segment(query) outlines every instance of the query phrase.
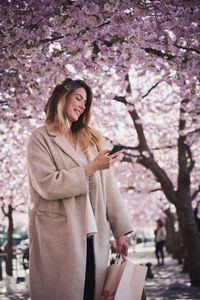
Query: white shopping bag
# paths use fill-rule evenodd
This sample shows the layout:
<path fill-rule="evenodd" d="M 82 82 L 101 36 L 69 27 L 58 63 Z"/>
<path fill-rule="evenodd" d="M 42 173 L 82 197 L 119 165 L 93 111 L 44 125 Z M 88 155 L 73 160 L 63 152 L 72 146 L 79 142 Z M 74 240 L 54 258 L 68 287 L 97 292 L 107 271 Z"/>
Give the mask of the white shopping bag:
<path fill-rule="evenodd" d="M 147 267 L 141 265 L 135 264 L 125 258 L 122 263 L 118 264 L 114 264 L 109 267 L 102 294 L 101 300 L 146 300 L 145 294 L 143 290 L 145 278 L 146 277 Z"/>

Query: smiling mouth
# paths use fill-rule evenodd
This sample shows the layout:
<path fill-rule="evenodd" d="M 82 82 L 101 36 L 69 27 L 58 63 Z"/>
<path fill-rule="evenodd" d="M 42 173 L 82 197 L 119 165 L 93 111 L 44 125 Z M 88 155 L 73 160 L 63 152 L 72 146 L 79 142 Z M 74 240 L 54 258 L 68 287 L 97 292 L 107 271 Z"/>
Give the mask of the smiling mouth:
<path fill-rule="evenodd" d="M 77 115 L 81 115 L 82 113 L 82 111 L 75 109 L 74 110 Z"/>

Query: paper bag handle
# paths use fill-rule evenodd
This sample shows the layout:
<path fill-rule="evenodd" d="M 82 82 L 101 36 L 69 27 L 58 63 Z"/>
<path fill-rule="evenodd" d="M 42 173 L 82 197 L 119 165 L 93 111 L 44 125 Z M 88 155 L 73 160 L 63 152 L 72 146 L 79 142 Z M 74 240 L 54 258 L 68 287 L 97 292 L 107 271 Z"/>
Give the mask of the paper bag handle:
<path fill-rule="evenodd" d="M 127 259 L 123 256 L 125 255 L 120 254 L 120 255 L 116 257 L 115 264 L 121 264 Z"/>

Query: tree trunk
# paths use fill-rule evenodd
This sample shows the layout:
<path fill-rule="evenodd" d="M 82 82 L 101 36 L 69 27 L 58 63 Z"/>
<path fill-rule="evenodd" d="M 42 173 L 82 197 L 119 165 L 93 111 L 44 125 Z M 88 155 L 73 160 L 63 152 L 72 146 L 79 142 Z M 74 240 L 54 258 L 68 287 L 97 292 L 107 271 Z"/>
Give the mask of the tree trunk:
<path fill-rule="evenodd" d="M 179 222 L 180 230 L 183 241 L 184 249 L 186 250 L 187 256 L 186 258 L 188 263 L 187 264 L 186 262 L 189 273 L 192 287 L 193 286 L 200 286 L 200 242 L 198 230 L 194 217 L 194 214 L 190 203 L 189 202 L 187 206 L 185 202 L 184 204 L 185 205 L 177 206 L 177 211 Z M 183 203 L 183 198 L 182 201 Z"/>
<path fill-rule="evenodd" d="M 176 232 L 174 226 L 175 220 L 174 213 L 173 215 L 169 209 L 168 209 L 164 211 L 167 217 L 166 220 L 167 235 L 167 239 L 166 246 L 169 251 L 174 259 L 178 259 L 179 263 L 181 263 L 181 258 L 180 241 L 179 232 Z"/>
<path fill-rule="evenodd" d="M 190 275 L 191 284 L 194 286 L 200 286 L 200 239 L 197 226 L 195 219 L 194 214 L 191 203 L 190 182 L 190 174 L 195 164 L 195 162 L 192 157 L 192 153 L 189 145 L 187 141 L 187 136 L 180 133 L 178 140 L 178 165 L 179 169 L 178 176 L 178 188 L 176 193 L 177 197 L 176 206 L 180 229 L 182 239 L 184 247 L 184 254 L 186 262 L 187 267 Z M 186 125 L 186 120 L 184 116 L 185 112 L 185 105 L 189 104 L 189 99 L 185 99 L 181 102 L 180 113 L 179 128 L 179 132 L 181 132 L 185 129 Z"/>
<path fill-rule="evenodd" d="M 7 275 L 12 276 L 13 272 L 12 262 L 13 256 L 13 220 L 12 213 L 13 209 L 11 205 L 9 204 L 8 208 L 8 212 L 7 215 L 9 224 L 8 227 L 8 235 L 7 252 L 7 256 L 6 271 Z"/>

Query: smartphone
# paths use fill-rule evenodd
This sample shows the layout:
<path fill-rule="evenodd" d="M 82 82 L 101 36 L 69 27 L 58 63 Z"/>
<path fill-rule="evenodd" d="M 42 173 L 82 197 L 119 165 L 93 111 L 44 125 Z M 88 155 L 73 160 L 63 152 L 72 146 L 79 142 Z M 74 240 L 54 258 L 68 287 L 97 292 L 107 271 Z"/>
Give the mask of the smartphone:
<path fill-rule="evenodd" d="M 114 145 L 112 150 L 110 151 L 108 155 L 110 155 L 114 154 L 114 153 L 119 151 L 123 149 L 125 147 L 121 145 Z"/>

